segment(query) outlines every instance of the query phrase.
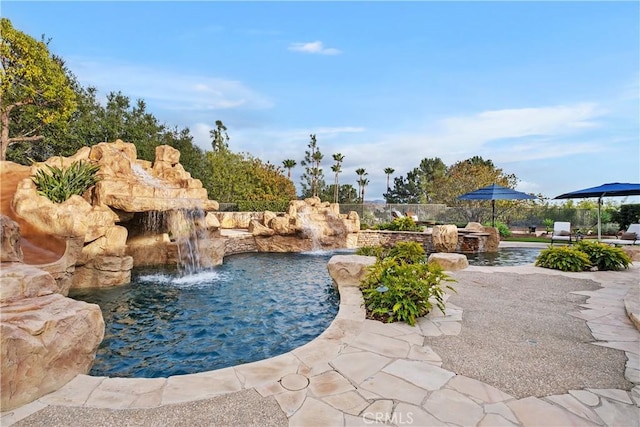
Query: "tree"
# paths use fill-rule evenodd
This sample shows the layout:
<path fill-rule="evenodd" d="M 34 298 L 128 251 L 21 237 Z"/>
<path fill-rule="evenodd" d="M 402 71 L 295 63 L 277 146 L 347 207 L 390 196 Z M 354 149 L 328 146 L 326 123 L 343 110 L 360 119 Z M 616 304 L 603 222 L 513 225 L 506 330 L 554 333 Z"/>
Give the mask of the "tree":
<path fill-rule="evenodd" d="M 286 178 L 280 169 L 269 163 L 265 163 L 247 153 L 235 153 L 229 150 L 220 151 L 207 153 L 212 174 L 212 188 L 208 197 L 224 203 L 253 200 L 290 200 L 295 198 L 295 187 L 290 179 Z"/>
<path fill-rule="evenodd" d="M 364 178 L 364 177 L 368 175 L 368 174 L 364 168 L 359 168 L 355 171 L 358 176 L 358 180 L 357 181 L 359 187 L 360 199 L 361 203 L 364 203 L 364 194 L 366 185 L 368 185 L 369 181 L 368 179 Z"/>
<path fill-rule="evenodd" d="M 293 169 L 297 164 L 297 162 L 295 160 L 291 159 L 287 159 L 282 162 L 285 169 L 287 169 L 287 178 L 290 179 L 291 177 L 291 169 Z"/>
<path fill-rule="evenodd" d="M 440 158 L 426 158 L 421 161 L 419 166 L 407 173 L 406 178 L 394 178 L 394 189 L 388 189 L 384 196 L 388 203 L 435 203 L 435 188 L 439 179 L 446 174 L 447 168 Z"/>
<path fill-rule="evenodd" d="M 71 115 L 76 107 L 75 94 L 66 75 L 62 60 L 50 54 L 46 41 L 37 41 L 31 37 L 13 28 L 11 21 L 5 18 L 0 18 L 0 61 L 2 65 L 2 77 L 0 85 L 0 160 L 5 160 L 7 149 L 10 145 L 22 142 L 34 142 L 43 140 L 42 129 L 47 125 L 53 123 L 63 124 Z M 24 116 L 29 120 L 22 120 Z"/>
<path fill-rule="evenodd" d="M 333 184 L 334 190 L 334 203 L 338 203 L 339 195 L 339 174 L 341 171 L 341 164 L 344 159 L 344 155 L 340 153 L 336 153 L 332 155 L 335 162 L 336 162 L 331 168 L 335 175 L 334 178 L 334 186 Z"/>
<path fill-rule="evenodd" d="M 386 188 L 388 192 L 390 189 L 389 184 L 391 173 L 392 175 L 395 171 L 396 170 L 390 167 L 388 167 L 384 169 L 384 173 L 386 174 L 386 179 L 387 181 Z"/>
<path fill-rule="evenodd" d="M 305 167 L 305 171 L 301 177 L 302 195 L 303 197 L 318 196 L 325 187 L 323 170 L 320 165 L 324 156 L 323 156 L 318 148 L 315 134 L 311 134 L 308 146 L 309 149 L 305 151 L 305 157 L 303 161 L 301 161 L 301 165 Z"/>
<path fill-rule="evenodd" d="M 227 150 L 228 148 L 229 137 L 227 133 L 227 129 L 223 122 L 219 120 L 214 121 L 217 128 L 210 130 L 210 135 L 212 139 L 212 147 L 214 152 Z"/>

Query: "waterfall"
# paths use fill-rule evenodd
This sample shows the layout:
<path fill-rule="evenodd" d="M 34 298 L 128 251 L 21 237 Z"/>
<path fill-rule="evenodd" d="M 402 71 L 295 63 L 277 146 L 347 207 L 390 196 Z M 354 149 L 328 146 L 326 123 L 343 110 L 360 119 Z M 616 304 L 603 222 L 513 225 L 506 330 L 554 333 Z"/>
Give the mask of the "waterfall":
<path fill-rule="evenodd" d="M 201 243 L 208 239 L 208 234 L 206 229 L 205 212 L 201 209 L 176 209 L 167 211 L 151 211 L 145 212 L 141 221 L 144 235 L 156 236 L 167 233 L 172 243 L 176 248 L 176 264 L 181 275 L 188 275 L 196 273 L 202 270 L 202 266 L 200 250 Z M 159 241 L 155 243 L 166 245 Z"/>
<path fill-rule="evenodd" d="M 311 218 L 310 214 L 308 213 L 299 212 L 298 215 L 302 226 L 302 230 L 304 235 L 311 240 L 312 245 L 311 249 L 313 252 L 317 252 L 322 251 L 322 247 L 320 239 L 322 235 L 322 230 L 318 226 Z"/>
<path fill-rule="evenodd" d="M 182 275 L 189 275 L 199 272 L 202 268 L 200 249 L 200 243 L 208 237 L 205 224 L 205 212 L 200 209 L 181 209 L 167 212 L 169 216 L 167 225 L 172 237 L 175 241 L 177 248 L 177 265 L 179 270 Z"/>

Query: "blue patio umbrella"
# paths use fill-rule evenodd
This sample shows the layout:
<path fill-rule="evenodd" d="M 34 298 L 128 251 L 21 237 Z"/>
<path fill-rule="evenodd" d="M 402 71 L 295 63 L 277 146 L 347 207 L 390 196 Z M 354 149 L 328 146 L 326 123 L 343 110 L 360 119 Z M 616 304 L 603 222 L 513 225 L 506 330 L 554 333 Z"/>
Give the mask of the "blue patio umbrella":
<path fill-rule="evenodd" d="M 526 193 L 521 192 L 495 184 L 488 185 L 490 186 L 483 187 L 468 193 L 466 193 L 458 197 L 459 200 L 491 200 L 492 204 L 492 226 L 495 226 L 495 200 L 506 200 L 529 199 L 536 199 L 536 197 Z"/>
<path fill-rule="evenodd" d="M 562 194 L 553 199 L 591 198 L 596 196 L 598 199 L 597 226 L 598 232 L 598 239 L 601 239 L 601 213 L 602 197 L 616 197 L 634 195 L 640 195 L 640 184 L 634 183 L 608 183 L 598 186 L 584 189 Z"/>

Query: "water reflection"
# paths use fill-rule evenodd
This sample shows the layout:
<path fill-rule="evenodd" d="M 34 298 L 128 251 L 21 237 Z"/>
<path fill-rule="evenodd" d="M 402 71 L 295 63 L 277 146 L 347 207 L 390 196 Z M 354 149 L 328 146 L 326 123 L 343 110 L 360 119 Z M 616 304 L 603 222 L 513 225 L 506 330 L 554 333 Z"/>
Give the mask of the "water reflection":
<path fill-rule="evenodd" d="M 105 320 L 106 333 L 91 374 L 124 377 L 160 377 L 205 371 L 267 358 L 289 351 L 313 339 L 326 329 L 338 311 L 338 295 L 327 272 L 327 263 L 333 252 L 310 256 L 302 254 L 236 254 L 226 258 L 223 266 L 191 276 L 180 276 L 174 269 L 139 269 L 134 272 L 132 284 L 116 288 L 75 290 L 72 297 L 101 305 Z"/>

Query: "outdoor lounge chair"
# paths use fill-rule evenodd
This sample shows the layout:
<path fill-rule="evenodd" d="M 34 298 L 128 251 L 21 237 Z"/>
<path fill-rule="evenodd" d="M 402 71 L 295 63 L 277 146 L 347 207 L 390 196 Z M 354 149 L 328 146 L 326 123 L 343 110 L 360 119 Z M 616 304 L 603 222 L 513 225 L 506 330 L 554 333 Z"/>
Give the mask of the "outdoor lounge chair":
<path fill-rule="evenodd" d="M 614 245 L 640 245 L 640 224 L 630 224 L 626 232 L 625 232 L 616 239 L 605 239 L 599 240 L 603 243 Z"/>
<path fill-rule="evenodd" d="M 572 243 L 571 226 L 571 222 L 554 222 L 554 226 L 551 238 L 551 246 L 554 242 L 567 242 L 570 244 Z"/>

